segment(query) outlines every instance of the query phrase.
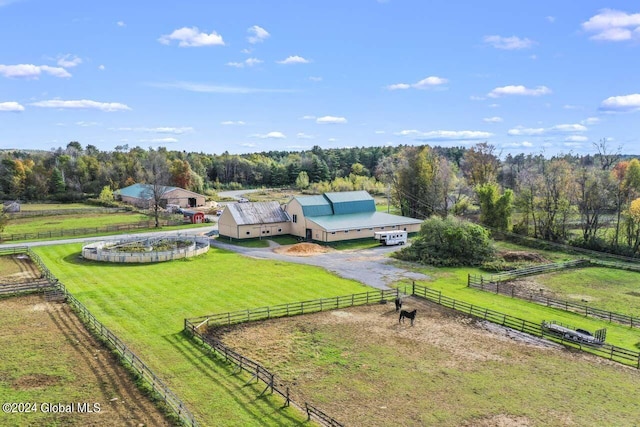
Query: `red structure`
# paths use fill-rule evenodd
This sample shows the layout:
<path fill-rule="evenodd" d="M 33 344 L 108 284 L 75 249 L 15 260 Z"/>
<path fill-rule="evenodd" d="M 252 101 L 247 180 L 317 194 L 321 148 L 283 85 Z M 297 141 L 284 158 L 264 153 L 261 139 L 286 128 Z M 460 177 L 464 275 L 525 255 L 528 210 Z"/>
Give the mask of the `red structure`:
<path fill-rule="evenodd" d="M 203 212 L 182 210 L 184 211 L 182 211 L 184 218 L 184 220 L 190 222 L 194 224 L 204 223 L 205 221 L 205 215 Z"/>

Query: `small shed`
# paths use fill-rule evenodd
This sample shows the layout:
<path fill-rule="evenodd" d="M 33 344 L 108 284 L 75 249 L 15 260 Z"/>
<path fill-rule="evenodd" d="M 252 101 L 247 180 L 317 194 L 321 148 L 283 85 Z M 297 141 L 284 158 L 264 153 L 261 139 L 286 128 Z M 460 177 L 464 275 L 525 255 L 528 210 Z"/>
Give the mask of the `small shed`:
<path fill-rule="evenodd" d="M 198 224 L 206 222 L 205 221 L 205 214 L 202 212 L 198 211 L 182 210 L 184 220 L 194 224 Z"/>

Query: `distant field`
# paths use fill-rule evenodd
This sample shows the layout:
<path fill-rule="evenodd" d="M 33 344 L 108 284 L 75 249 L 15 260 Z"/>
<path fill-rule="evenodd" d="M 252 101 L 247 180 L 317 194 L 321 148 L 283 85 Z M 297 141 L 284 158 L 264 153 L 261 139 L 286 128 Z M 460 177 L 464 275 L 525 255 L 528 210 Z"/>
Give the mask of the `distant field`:
<path fill-rule="evenodd" d="M 93 314 L 124 341 L 188 404 L 189 408 L 204 425 L 280 426 L 302 424 L 306 418 L 294 408 L 282 409 L 282 400 L 272 397 L 258 398 L 262 386 L 243 386 L 248 378 L 233 376 L 233 369 L 218 361 L 212 360 L 181 333 L 184 318 L 220 312 L 362 292 L 366 288 L 354 281 L 339 278 L 319 268 L 281 262 L 258 260 L 213 248 L 206 254 L 192 259 L 147 265 L 115 265 L 79 260 L 81 245 L 59 245 L 34 249 L 50 269 Z"/>
<path fill-rule="evenodd" d="M 417 308 L 418 316 L 414 326 L 399 324 L 393 305 L 373 305 L 238 325 L 223 328 L 223 341 L 244 355 L 263 364 L 293 388 L 299 401 L 308 400 L 339 421 L 352 426 L 568 426 L 611 426 L 636 425 L 640 406 L 640 371 L 604 361 L 595 357 L 563 350 L 557 346 L 542 346 L 538 343 L 510 338 L 497 326 L 487 330 L 479 323 L 463 316 L 418 299 L 409 298 L 403 303 L 406 308 Z"/>
<path fill-rule="evenodd" d="M 107 214 L 90 214 L 60 215 L 43 217 L 23 218 L 19 218 L 11 219 L 2 234 L 42 233 L 50 231 L 67 230 L 85 228 L 103 227 L 110 225 L 135 223 L 153 220 L 148 216 L 136 213 L 111 213 Z"/>
<path fill-rule="evenodd" d="M 58 203 L 36 203 L 32 204 L 30 203 L 20 204 L 21 211 L 46 211 L 57 210 L 80 209 L 85 209 L 98 208 L 95 206 L 82 203 L 70 203 L 66 204 Z"/>

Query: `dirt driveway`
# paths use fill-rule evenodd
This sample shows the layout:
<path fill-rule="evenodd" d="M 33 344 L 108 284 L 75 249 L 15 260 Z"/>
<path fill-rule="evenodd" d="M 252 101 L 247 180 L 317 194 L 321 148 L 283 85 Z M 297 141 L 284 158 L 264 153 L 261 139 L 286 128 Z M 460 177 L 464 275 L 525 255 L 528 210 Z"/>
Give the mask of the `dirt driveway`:
<path fill-rule="evenodd" d="M 429 279 L 426 275 L 405 270 L 392 265 L 392 260 L 388 255 L 402 247 L 398 246 L 386 247 L 382 246 L 369 249 L 336 251 L 332 251 L 304 257 L 275 253 L 272 246 L 268 248 L 247 248 L 223 243 L 217 240 L 211 240 L 212 246 L 240 253 L 252 257 L 264 259 L 270 259 L 317 266 L 322 267 L 342 277 L 355 280 L 372 287 L 380 289 L 390 289 L 391 284 L 402 279 L 417 280 Z"/>

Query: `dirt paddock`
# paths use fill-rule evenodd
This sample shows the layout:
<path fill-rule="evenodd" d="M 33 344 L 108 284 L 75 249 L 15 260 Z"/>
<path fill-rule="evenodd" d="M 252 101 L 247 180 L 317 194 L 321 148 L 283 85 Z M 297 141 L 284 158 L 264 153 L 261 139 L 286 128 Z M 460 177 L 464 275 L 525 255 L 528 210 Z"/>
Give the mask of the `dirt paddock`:
<path fill-rule="evenodd" d="M 171 425 L 155 405 L 137 388 L 129 374 L 119 363 L 116 357 L 90 334 L 66 304 L 46 302 L 42 296 L 33 295 L 0 299 L 0 362 L 0 396 L 3 402 L 35 402 L 37 411 L 29 413 L 0 413 L 0 425 L 23 426 L 49 425 L 80 426 L 166 426 Z M 41 404 L 76 404 L 72 412 L 45 413 L 47 409 Z M 77 403 L 99 404 L 100 412 L 80 413 Z"/>
<path fill-rule="evenodd" d="M 389 425 L 485 426 L 626 425 L 640 410 L 640 393 L 634 385 L 640 378 L 637 371 L 582 353 L 570 352 L 555 344 L 517 333 L 498 326 L 476 320 L 417 298 L 407 297 L 402 308 L 418 310 L 413 328 L 409 322 L 400 325 L 393 303 L 350 308 L 226 327 L 208 331 L 221 337 L 225 343 L 242 354 L 259 362 L 279 376 L 280 383 L 290 386 L 297 401 L 312 403 L 346 425 L 384 426 Z M 616 380 L 623 389 L 628 383 L 634 391 L 630 394 L 612 386 Z M 616 410 L 617 416 L 608 418 Z"/>

